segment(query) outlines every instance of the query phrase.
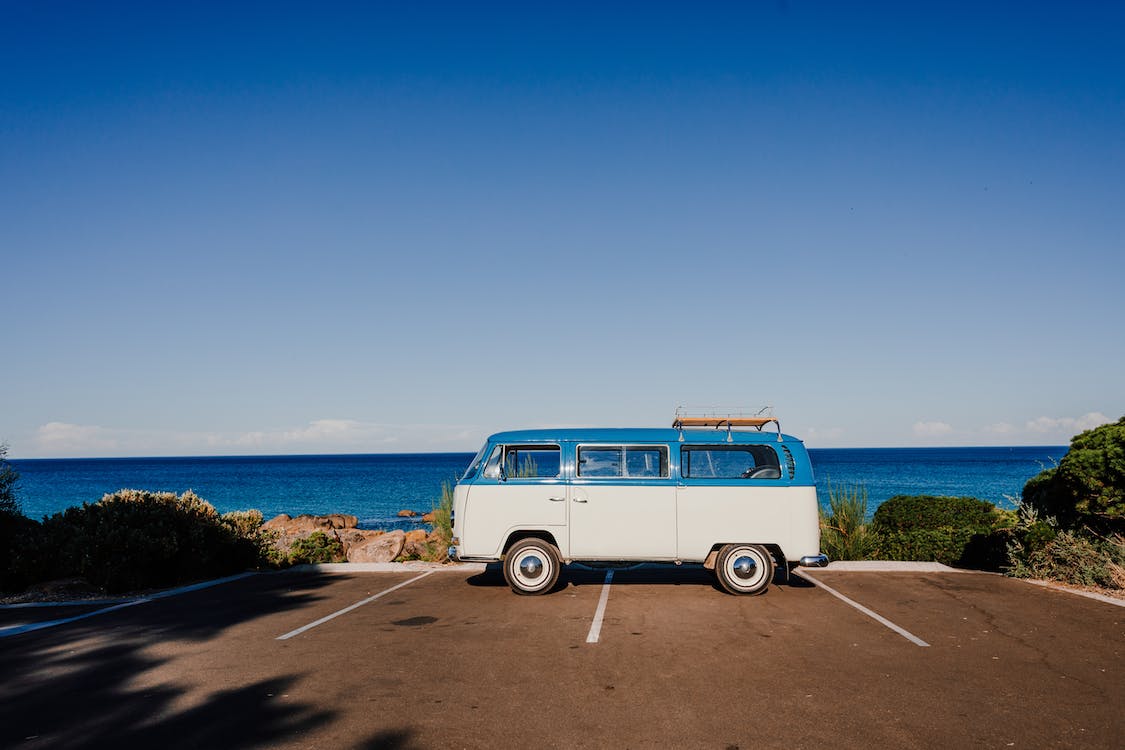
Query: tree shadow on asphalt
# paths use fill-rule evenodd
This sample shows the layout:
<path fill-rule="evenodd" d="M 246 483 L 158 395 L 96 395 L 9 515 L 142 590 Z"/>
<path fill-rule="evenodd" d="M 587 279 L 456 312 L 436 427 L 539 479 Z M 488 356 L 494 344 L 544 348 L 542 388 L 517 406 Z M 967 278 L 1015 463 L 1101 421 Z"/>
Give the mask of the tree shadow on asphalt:
<path fill-rule="evenodd" d="M 413 733 L 409 730 L 387 730 L 379 733 L 356 747 L 362 750 L 422 750 L 422 745 L 416 743 L 412 738 Z"/>
<path fill-rule="evenodd" d="M 203 645 L 233 626 L 300 607 L 323 598 L 316 592 L 330 577 L 320 574 L 276 574 L 243 579 L 253 585 L 232 590 L 233 583 L 191 594 L 155 601 L 58 627 L 0 639 L 0 747 L 48 747 L 240 748 L 273 746 L 331 722 L 335 713 L 319 705 L 287 700 L 285 693 L 303 676 L 295 673 L 276 675 L 247 684 L 229 684 L 238 678 L 239 671 L 176 674 L 177 679 L 149 675 L 155 668 L 175 664 L 175 657 L 161 654 L 163 643 L 185 642 Z M 202 678 L 215 686 L 194 687 Z"/>

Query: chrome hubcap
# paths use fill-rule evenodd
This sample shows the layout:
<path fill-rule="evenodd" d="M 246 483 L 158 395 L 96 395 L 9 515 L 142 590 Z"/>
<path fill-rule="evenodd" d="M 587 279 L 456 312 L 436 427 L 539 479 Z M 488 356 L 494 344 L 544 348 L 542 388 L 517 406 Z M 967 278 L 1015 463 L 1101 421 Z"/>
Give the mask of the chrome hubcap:
<path fill-rule="evenodd" d="M 739 557 L 733 562 L 732 571 L 735 576 L 743 580 L 748 580 L 756 576 L 758 571 L 758 564 L 752 557 L 743 555 Z"/>
<path fill-rule="evenodd" d="M 529 555 L 519 560 L 519 567 L 520 575 L 528 579 L 534 579 L 539 577 L 543 573 L 544 567 L 542 560 L 538 557 L 534 555 Z"/>

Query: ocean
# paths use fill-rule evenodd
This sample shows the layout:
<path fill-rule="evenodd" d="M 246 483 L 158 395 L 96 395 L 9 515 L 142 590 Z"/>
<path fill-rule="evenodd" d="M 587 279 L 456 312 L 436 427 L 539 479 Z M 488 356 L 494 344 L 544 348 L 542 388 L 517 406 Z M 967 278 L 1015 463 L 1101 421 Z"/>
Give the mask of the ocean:
<path fill-rule="evenodd" d="M 398 510 L 428 511 L 437 503 L 443 482 L 455 482 L 474 456 L 469 453 L 351 455 L 53 459 L 13 459 L 9 461 L 21 476 L 18 493 L 25 515 L 38 519 L 122 488 L 182 492 L 190 488 L 222 512 L 258 508 L 267 519 L 281 513 L 348 513 L 356 516 L 365 528 L 405 528 L 420 522 L 398 518 Z M 1066 446 L 1030 447 L 810 449 L 821 504 L 826 504 L 828 483 L 866 486 L 870 511 L 895 494 L 968 495 L 1011 507 L 1008 498 L 1018 498 L 1025 481 L 1065 456 Z"/>

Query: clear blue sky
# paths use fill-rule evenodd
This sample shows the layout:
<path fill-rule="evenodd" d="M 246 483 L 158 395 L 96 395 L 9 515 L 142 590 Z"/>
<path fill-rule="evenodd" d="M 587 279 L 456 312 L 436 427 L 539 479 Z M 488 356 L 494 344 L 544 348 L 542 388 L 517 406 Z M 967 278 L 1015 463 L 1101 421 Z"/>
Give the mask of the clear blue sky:
<path fill-rule="evenodd" d="M 665 425 L 677 404 L 774 405 L 785 429 L 816 447 L 1064 443 L 1074 432 L 1125 413 L 1125 9 L 1112 3 L 901 3 L 771 2 L 663 5 L 428 3 L 67 3 L 2 1 L 0 5 L 0 433 L 14 457 L 52 456 L 471 450 L 492 430 L 545 425 Z"/>

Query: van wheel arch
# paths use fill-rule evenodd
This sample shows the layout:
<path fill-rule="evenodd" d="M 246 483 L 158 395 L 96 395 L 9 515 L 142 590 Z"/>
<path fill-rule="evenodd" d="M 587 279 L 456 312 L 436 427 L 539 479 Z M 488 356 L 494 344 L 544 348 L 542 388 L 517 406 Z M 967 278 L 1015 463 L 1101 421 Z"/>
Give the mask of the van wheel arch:
<path fill-rule="evenodd" d="M 510 533 L 506 540 L 502 549 L 502 555 L 506 555 L 513 545 L 517 542 L 527 538 L 538 538 L 553 545 L 557 548 L 559 546 L 553 534 L 549 532 L 540 530 L 521 530 Z"/>
<path fill-rule="evenodd" d="M 789 566 L 786 558 L 782 550 L 778 544 L 774 543 L 752 543 L 766 549 L 771 555 L 773 559 L 775 570 L 785 570 L 787 575 Z M 703 563 L 705 569 L 714 571 L 719 551 L 730 542 L 718 542 L 713 544 Z"/>

